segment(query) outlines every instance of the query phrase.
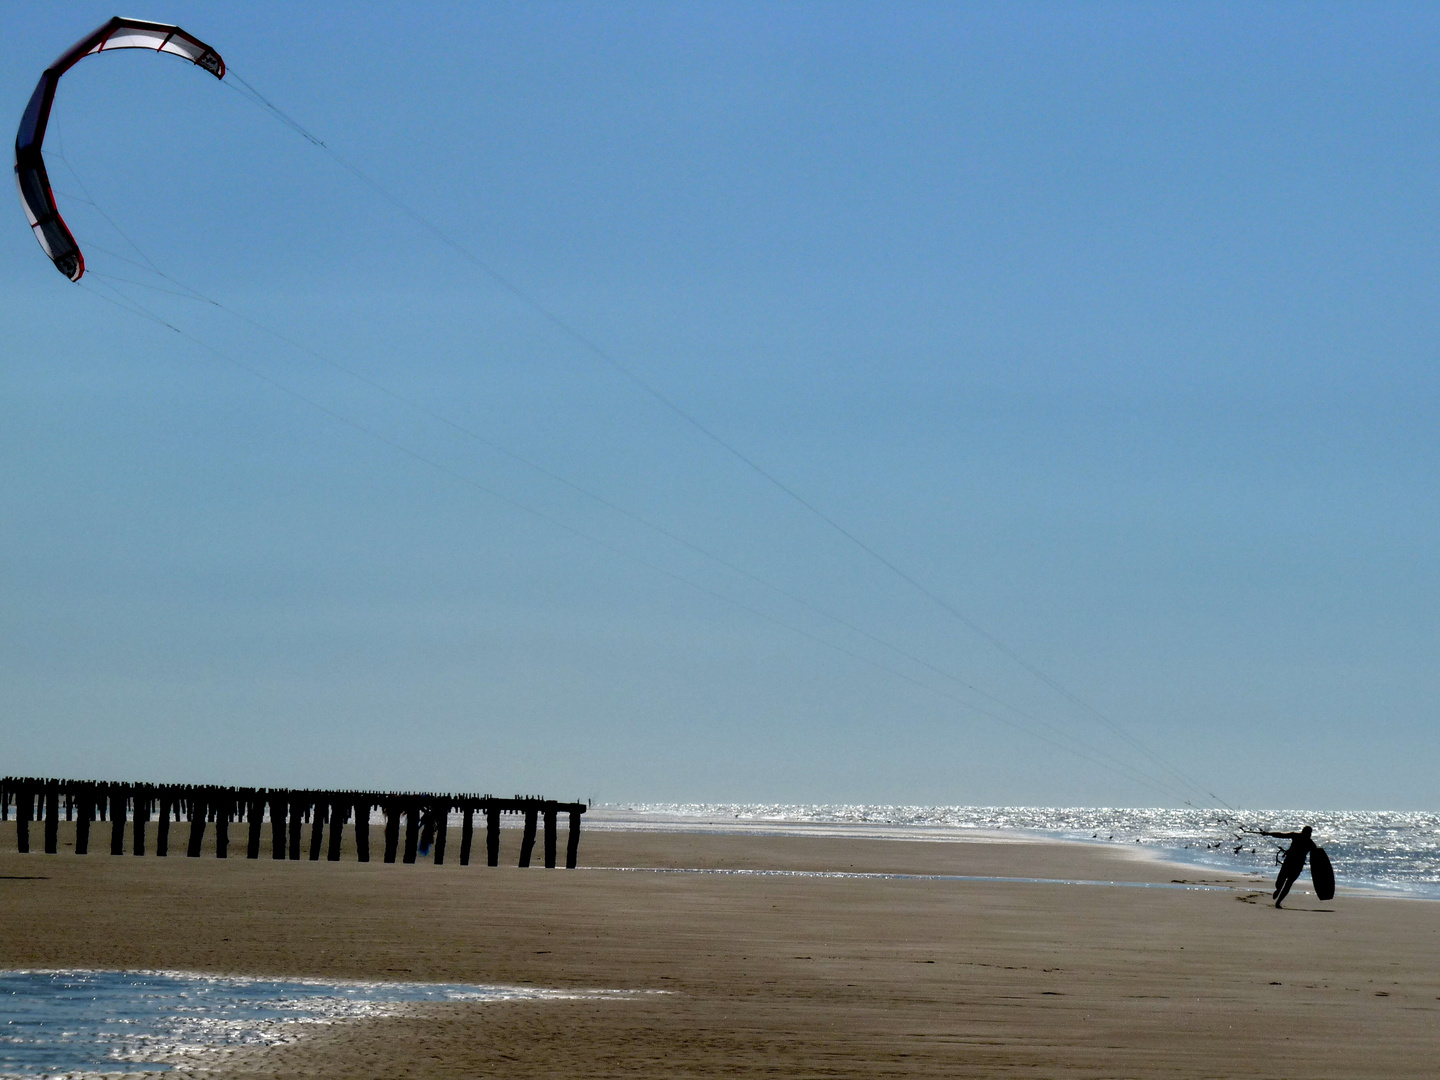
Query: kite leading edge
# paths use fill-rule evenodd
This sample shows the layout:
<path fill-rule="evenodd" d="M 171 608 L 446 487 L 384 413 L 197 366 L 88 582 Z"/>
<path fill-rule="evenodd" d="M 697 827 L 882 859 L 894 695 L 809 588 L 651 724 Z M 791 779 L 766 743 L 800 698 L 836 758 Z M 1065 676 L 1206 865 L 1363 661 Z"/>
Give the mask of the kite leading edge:
<path fill-rule="evenodd" d="M 22 203 L 37 240 L 58 269 L 72 281 L 79 281 L 84 272 L 84 259 L 70 231 L 59 214 L 42 157 L 41 149 L 59 78 L 85 56 L 108 51 L 136 48 L 168 53 L 185 58 L 223 80 L 226 65 L 216 51 L 176 26 L 115 16 L 63 54 L 43 74 L 23 114 L 15 143 L 15 173 Z"/>

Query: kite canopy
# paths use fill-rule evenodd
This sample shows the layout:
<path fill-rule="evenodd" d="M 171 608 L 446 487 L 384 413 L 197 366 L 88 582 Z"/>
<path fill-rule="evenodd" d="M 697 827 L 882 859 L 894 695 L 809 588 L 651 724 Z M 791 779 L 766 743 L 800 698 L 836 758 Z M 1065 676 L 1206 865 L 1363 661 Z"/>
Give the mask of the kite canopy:
<path fill-rule="evenodd" d="M 225 75 L 225 63 L 213 49 L 176 26 L 114 17 L 62 55 L 41 77 L 20 122 L 15 149 L 15 170 L 20 196 L 36 239 L 57 268 L 72 281 L 78 281 L 84 272 L 84 260 L 76 242 L 58 212 L 41 153 L 41 149 L 59 78 L 84 56 L 121 49 L 143 49 L 169 53 L 189 60 L 221 79 Z"/>

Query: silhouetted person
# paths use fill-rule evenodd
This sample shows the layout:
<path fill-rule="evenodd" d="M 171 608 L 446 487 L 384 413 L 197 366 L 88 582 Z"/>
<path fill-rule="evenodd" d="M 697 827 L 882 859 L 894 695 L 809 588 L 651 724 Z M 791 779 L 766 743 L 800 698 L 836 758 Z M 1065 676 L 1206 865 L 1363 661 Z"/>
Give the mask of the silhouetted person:
<path fill-rule="evenodd" d="M 1299 832 L 1275 832 L 1260 830 L 1261 835 L 1290 840 L 1291 844 L 1284 856 L 1276 882 L 1273 898 L 1276 907 L 1280 908 L 1285 897 L 1304 869 L 1307 858 L 1317 845 L 1311 839 L 1312 828 L 1307 825 Z"/>

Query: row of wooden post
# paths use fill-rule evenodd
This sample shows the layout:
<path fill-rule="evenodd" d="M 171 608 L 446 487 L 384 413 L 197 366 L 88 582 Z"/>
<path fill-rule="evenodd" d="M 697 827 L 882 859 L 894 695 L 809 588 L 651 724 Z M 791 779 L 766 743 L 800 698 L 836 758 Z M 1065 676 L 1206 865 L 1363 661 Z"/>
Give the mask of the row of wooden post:
<path fill-rule="evenodd" d="M 201 856 L 207 824 L 214 824 L 214 853 L 217 858 L 229 857 L 231 824 L 247 823 L 245 858 L 261 858 L 267 817 L 270 825 L 270 856 L 277 860 L 302 858 L 304 824 L 310 823 L 308 860 L 340 861 L 344 826 L 351 823 L 358 861 L 370 862 L 370 815 L 377 807 L 384 813 L 383 861 L 411 863 L 432 851 L 435 865 L 445 862 L 449 815 L 453 809 L 462 812 L 459 864 L 470 864 L 476 814 L 484 814 L 487 865 L 498 866 L 501 814 L 523 814 L 524 824 L 518 866 L 529 867 L 541 820 L 544 828 L 544 866 L 554 868 L 557 863 L 557 818 L 562 812 L 569 815 L 565 866 L 576 868 L 583 803 L 561 803 L 536 797 L 497 798 L 492 796 L 271 789 L 100 782 L 8 777 L 0 779 L 0 821 L 15 807 L 18 852 L 30 852 L 30 822 L 43 821 L 44 852 L 57 853 L 59 820 L 75 820 L 75 854 L 88 854 L 92 823 L 110 821 L 110 854 L 124 855 L 127 818 L 133 855 L 147 854 L 147 824 L 155 818 L 154 855 L 168 856 L 170 823 L 185 818 L 190 824 L 186 856 Z"/>

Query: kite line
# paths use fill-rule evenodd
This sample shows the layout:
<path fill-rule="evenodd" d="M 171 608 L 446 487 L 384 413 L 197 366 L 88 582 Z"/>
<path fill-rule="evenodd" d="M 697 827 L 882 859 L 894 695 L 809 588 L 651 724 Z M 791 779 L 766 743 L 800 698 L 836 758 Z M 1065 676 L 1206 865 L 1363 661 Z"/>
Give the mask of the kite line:
<path fill-rule="evenodd" d="M 706 439 L 716 445 L 779 492 L 1034 677 L 1189 788 L 1228 809 L 1236 809 L 1218 795 L 1165 758 L 1098 707 L 1084 699 L 873 546 L 774 473 L 701 420 L 591 337 L 439 226 L 274 103 L 232 68 L 224 85 L 263 110 L 328 156 L 443 244 L 450 248 L 593 356 L 603 362 Z"/>

